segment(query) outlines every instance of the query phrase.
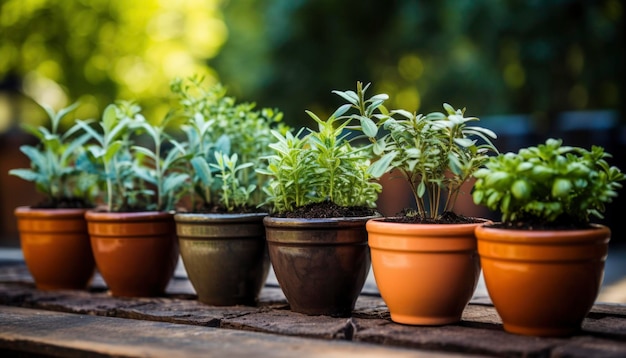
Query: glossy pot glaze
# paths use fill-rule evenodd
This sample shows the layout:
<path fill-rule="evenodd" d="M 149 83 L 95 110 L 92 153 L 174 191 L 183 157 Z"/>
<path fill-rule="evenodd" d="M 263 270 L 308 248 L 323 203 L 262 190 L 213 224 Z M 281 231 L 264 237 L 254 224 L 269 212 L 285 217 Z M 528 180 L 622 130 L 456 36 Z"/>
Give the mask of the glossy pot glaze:
<path fill-rule="evenodd" d="M 271 263 L 280 286 L 289 302 L 292 311 L 310 315 L 326 315 L 342 317 L 350 316 L 357 298 L 361 291 L 370 268 L 370 259 L 365 223 L 373 217 L 322 219 L 295 219 L 267 217 L 264 220 Z"/>
<path fill-rule="evenodd" d="M 609 228 L 597 224 L 590 230 L 539 231 L 501 229 L 484 226 L 476 229 L 478 245 L 486 286 L 495 308 L 502 319 L 505 330 L 512 333 L 537 336 L 566 336 L 576 333 L 580 328 L 584 318 L 591 308 L 601 287 L 610 236 Z"/>
<path fill-rule="evenodd" d="M 474 229 L 483 223 L 469 224 L 418 224 L 387 222 L 382 219 L 374 219 L 367 222 L 367 228 L 372 258 L 372 269 L 381 296 L 387 305 L 393 322 L 414 325 L 443 325 L 460 321 L 464 309 L 473 295 L 480 273 L 480 266 L 474 233 Z"/>
<path fill-rule="evenodd" d="M 95 265 L 84 215 L 85 209 L 34 209 L 27 207 L 17 207 L 14 213 L 17 219 L 17 224 L 20 237 L 20 243 L 24 258 L 29 271 L 33 277 L 37 288 L 43 290 L 68 289 L 86 289 L 94 275 Z"/>
<path fill-rule="evenodd" d="M 178 243 L 176 236 L 173 214 L 161 212 L 144 212 L 118 213 L 90 211 L 85 214 L 87 221 L 93 252 L 97 267 L 113 296 L 139 297 L 144 296 L 158 296 L 163 295 L 176 267 L 179 254 Z"/>
<path fill-rule="evenodd" d="M 263 219 L 267 214 L 184 214 L 175 214 L 176 226 L 182 260 L 190 280 L 198 296 L 198 300 L 206 304 L 223 306 L 228 305 L 254 305 L 268 275 L 269 264 Z"/>

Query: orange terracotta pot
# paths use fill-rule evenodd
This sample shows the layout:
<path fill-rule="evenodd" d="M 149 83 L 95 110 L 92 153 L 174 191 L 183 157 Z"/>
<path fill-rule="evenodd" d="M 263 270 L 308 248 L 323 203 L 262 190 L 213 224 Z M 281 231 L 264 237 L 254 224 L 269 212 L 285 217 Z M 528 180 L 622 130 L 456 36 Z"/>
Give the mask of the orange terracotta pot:
<path fill-rule="evenodd" d="M 371 253 L 373 273 L 381 296 L 388 307 L 393 322 L 414 325 L 443 325 L 460 321 L 462 313 L 474 293 L 480 273 L 480 266 L 473 229 L 482 224 L 416 224 L 385 222 L 384 219 L 369 220 L 366 226 Z"/>
<path fill-rule="evenodd" d="M 495 308 L 502 319 L 504 328 L 507 332 L 525 335 L 542 336 L 568 336 L 579 330 L 584 318 L 591 308 L 597 296 L 602 282 L 610 235 L 609 228 L 595 224 L 593 229 L 573 231 L 530 231 L 501 229 L 483 226 L 476 229 L 480 257 L 486 286 Z"/>
<path fill-rule="evenodd" d="M 15 211 L 20 238 L 20 243 L 26 264 L 35 282 L 37 288 L 43 290 L 68 289 L 85 289 L 89 284 L 94 274 L 95 266 L 84 216 L 85 209 L 32 209 L 28 207 L 17 207 Z"/>
<path fill-rule="evenodd" d="M 94 255 L 97 267 L 113 296 L 139 297 L 146 296 L 158 296 L 163 295 L 176 267 L 179 254 L 178 243 L 176 235 L 173 214 L 161 212 L 147 212 L 117 213 L 89 211 L 85 214 Z"/>

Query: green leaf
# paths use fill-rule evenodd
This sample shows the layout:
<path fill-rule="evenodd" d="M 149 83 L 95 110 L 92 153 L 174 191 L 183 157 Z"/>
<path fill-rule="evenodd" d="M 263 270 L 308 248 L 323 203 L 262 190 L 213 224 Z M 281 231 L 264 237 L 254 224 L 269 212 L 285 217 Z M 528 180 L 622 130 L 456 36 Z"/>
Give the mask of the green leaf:
<path fill-rule="evenodd" d="M 563 178 L 559 178 L 554 181 L 551 192 L 554 197 L 565 197 L 569 195 L 573 186 L 572 182 L 570 180 Z"/>
<path fill-rule="evenodd" d="M 359 118 L 363 132 L 366 136 L 372 138 L 376 137 L 378 130 L 378 128 L 374 122 L 370 118 L 362 116 L 359 117 Z"/>
<path fill-rule="evenodd" d="M 530 186 L 526 181 L 522 179 L 517 179 L 513 184 L 511 188 L 511 192 L 516 199 L 526 199 L 530 197 L 532 190 Z"/>
<path fill-rule="evenodd" d="M 196 176 L 198 177 L 205 186 L 209 186 L 212 184 L 213 180 L 210 167 L 204 158 L 198 157 L 194 157 L 190 161 L 195 171 Z"/>
<path fill-rule="evenodd" d="M 36 181 L 38 180 L 40 175 L 32 170 L 28 169 L 13 169 L 9 171 L 9 175 L 13 175 L 27 181 Z"/>
<path fill-rule="evenodd" d="M 368 172 L 375 178 L 379 178 L 388 171 L 392 160 L 396 157 L 397 153 L 396 152 L 388 153 L 376 161 L 368 168 Z"/>
<path fill-rule="evenodd" d="M 357 95 L 354 91 L 337 91 L 335 90 L 331 92 L 338 95 L 350 103 L 354 105 L 358 104 L 359 99 Z"/>
<path fill-rule="evenodd" d="M 336 118 L 340 117 L 348 111 L 352 106 L 351 104 L 345 104 L 336 109 L 335 111 L 332 115 L 332 117 Z"/>
<path fill-rule="evenodd" d="M 104 154 L 103 159 L 105 163 L 111 162 L 114 157 L 118 154 L 119 150 L 123 147 L 124 143 L 123 142 L 118 140 L 110 144 L 108 148 L 106 148 Z"/>

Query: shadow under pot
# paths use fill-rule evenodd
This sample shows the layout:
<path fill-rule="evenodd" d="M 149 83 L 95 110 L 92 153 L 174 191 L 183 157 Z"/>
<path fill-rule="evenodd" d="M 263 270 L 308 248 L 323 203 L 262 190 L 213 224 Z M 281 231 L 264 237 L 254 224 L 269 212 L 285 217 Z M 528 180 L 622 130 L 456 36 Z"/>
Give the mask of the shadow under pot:
<path fill-rule="evenodd" d="M 165 290 L 173 275 L 179 255 L 178 243 L 175 232 L 175 225 L 173 214 L 162 212 L 138 212 L 122 213 L 89 211 L 85 215 L 87 222 L 93 252 L 97 267 L 104 280 L 113 296 L 132 297 L 164 296 Z"/>
<path fill-rule="evenodd" d="M 325 315 L 341 317 L 350 316 L 367 277 L 370 267 L 370 257 L 365 224 L 371 217 L 314 219 L 277 218 L 268 216 L 264 220 L 271 263 L 280 286 L 287 299 L 292 311 L 310 315 Z"/>
<path fill-rule="evenodd" d="M 35 209 L 28 207 L 17 207 L 14 213 L 17 219 L 21 247 L 27 267 L 35 282 L 36 287 L 41 290 L 74 289 L 86 289 L 91 281 L 95 271 L 95 265 L 84 215 L 86 211 L 85 209 Z"/>
<path fill-rule="evenodd" d="M 268 274 L 269 264 L 263 219 L 267 214 L 256 213 L 246 214 L 184 214 L 180 213 L 175 215 L 176 226 L 182 260 L 190 281 L 198 296 L 199 301 L 207 304 L 220 306 L 239 305 L 255 305 Z"/>

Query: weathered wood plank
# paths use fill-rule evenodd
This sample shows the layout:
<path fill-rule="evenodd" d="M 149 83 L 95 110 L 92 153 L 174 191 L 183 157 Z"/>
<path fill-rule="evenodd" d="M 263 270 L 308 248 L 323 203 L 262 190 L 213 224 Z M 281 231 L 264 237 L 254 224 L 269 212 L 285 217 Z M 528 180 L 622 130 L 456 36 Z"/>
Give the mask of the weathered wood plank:
<path fill-rule="evenodd" d="M 428 352 L 376 346 L 368 344 L 340 341 L 329 341 L 251 332 L 167 323 L 63 313 L 12 307 L 0 306 L 0 349 L 50 355 L 71 356 L 135 356 L 166 357 L 326 357 L 441 357 L 445 355 Z"/>

